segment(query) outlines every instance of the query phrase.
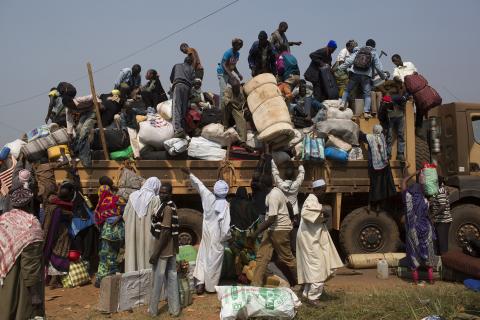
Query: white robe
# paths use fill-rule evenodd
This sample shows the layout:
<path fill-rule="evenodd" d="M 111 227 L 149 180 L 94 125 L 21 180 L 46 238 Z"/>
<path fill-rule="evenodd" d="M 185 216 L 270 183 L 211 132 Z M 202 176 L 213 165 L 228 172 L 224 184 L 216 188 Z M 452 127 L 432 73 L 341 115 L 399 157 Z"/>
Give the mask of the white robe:
<path fill-rule="evenodd" d="M 340 258 L 326 226 L 322 221 L 321 213 L 322 207 L 315 195 L 310 194 L 305 201 L 301 211 L 301 220 L 297 235 L 296 251 L 297 265 L 298 283 L 315 283 L 324 282 L 334 273 L 335 269 L 342 267 L 343 264 Z"/>
<path fill-rule="evenodd" d="M 141 218 L 138 217 L 130 201 L 127 204 L 125 208 L 123 217 L 125 221 L 125 272 L 137 271 L 151 268 L 149 261 L 151 254 L 151 244 L 153 237 L 150 232 L 151 224 L 151 215 L 157 212 L 160 207 L 160 200 L 158 196 L 154 196 L 150 201 L 147 207 L 146 215 Z"/>
<path fill-rule="evenodd" d="M 216 197 L 198 178 L 191 174 L 190 177 L 192 185 L 200 195 L 202 203 L 203 211 L 202 239 L 198 251 L 195 269 L 193 275 L 200 283 L 204 283 L 206 291 L 211 292 L 215 292 L 215 286 L 219 283 L 222 267 L 224 251 L 224 247 L 223 243 L 229 238 L 230 222 L 230 209 L 228 203 L 222 214 L 216 214 L 214 209 Z"/>

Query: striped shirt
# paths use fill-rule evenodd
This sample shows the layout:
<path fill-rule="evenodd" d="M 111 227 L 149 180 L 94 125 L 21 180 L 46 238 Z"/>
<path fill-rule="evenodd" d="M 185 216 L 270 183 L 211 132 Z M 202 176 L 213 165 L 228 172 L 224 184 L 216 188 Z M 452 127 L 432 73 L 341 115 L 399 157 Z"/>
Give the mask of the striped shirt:
<path fill-rule="evenodd" d="M 168 243 L 164 246 L 159 255 L 161 257 L 170 257 L 178 253 L 178 246 L 179 224 L 176 206 L 172 201 L 162 203 L 157 213 L 152 215 L 151 233 L 156 239 L 160 238 L 160 232 L 169 232 L 171 236 L 168 239 Z"/>
<path fill-rule="evenodd" d="M 448 197 L 448 192 L 444 185 L 440 186 L 438 194 L 432 197 L 430 201 L 430 216 L 433 223 L 448 223 L 452 222 L 452 217 L 450 209 L 450 205 Z"/>
<path fill-rule="evenodd" d="M 13 174 L 15 170 L 17 162 L 14 157 L 11 157 L 12 160 L 11 167 L 0 173 L 0 193 L 2 196 L 6 196 L 10 190 L 12 186 L 13 180 Z"/>

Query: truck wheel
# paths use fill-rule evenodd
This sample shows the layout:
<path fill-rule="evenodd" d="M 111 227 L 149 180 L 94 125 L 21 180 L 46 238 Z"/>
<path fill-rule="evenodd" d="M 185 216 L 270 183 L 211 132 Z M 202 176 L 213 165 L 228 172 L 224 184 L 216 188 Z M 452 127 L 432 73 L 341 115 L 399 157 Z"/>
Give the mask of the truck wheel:
<path fill-rule="evenodd" d="M 427 162 L 428 164 L 430 161 L 430 155 L 428 142 L 420 137 L 416 136 L 415 135 L 416 161 L 416 169 L 419 170 L 423 167 L 423 163 Z"/>
<path fill-rule="evenodd" d="M 199 244 L 201 239 L 202 233 L 202 227 L 203 219 L 202 215 L 199 211 L 187 208 L 182 208 L 177 210 L 179 221 L 179 245 L 194 245 Z"/>
<path fill-rule="evenodd" d="M 400 237 L 398 227 L 394 219 L 386 212 L 377 212 L 369 210 L 366 206 L 355 210 L 348 214 L 342 222 L 340 232 L 340 244 L 346 254 L 360 253 L 389 252 L 396 252 L 400 241 Z"/>
<path fill-rule="evenodd" d="M 480 207 L 476 205 L 470 204 L 462 204 L 452 208 L 452 213 L 453 221 L 450 228 L 449 233 L 449 248 L 456 248 L 460 247 L 465 244 L 468 239 L 480 239 Z"/>

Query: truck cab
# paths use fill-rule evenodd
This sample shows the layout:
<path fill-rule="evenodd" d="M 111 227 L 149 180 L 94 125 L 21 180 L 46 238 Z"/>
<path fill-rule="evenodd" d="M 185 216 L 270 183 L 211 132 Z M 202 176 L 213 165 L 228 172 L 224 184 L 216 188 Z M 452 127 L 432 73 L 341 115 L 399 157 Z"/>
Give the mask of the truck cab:
<path fill-rule="evenodd" d="M 456 102 L 436 107 L 428 113 L 429 125 L 429 137 L 431 157 L 438 165 L 438 174 L 446 178 L 446 183 L 449 188 L 453 220 L 449 233 L 449 246 L 460 246 L 472 238 L 480 239 L 480 104 L 474 103 Z"/>

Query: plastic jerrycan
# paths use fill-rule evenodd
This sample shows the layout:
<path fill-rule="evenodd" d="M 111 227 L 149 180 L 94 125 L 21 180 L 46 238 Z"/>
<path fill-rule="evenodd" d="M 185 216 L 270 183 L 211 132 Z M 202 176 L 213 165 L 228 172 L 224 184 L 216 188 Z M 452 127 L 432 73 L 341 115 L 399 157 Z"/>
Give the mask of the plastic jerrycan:
<path fill-rule="evenodd" d="M 388 262 L 384 259 L 379 259 L 377 263 L 377 278 L 382 279 L 388 279 L 389 273 Z"/>

